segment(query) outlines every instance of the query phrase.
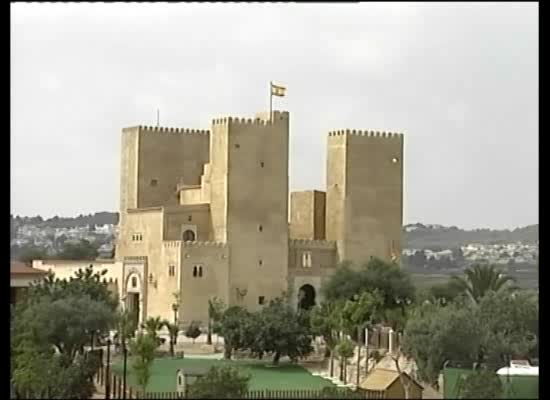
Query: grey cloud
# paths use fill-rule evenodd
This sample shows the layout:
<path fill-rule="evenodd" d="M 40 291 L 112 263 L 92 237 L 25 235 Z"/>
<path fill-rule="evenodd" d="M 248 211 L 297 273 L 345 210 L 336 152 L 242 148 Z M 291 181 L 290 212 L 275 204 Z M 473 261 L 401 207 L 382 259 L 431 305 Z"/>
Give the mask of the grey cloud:
<path fill-rule="evenodd" d="M 120 129 L 125 126 L 156 121 L 156 109 L 161 108 L 161 122 L 165 125 L 206 128 L 213 117 L 232 114 L 249 115 L 268 107 L 267 85 L 270 79 L 288 86 L 288 97 L 275 100 L 275 106 L 291 111 L 291 189 L 324 188 L 326 131 L 337 128 L 361 128 L 402 131 L 406 134 L 405 221 L 467 226 L 511 227 L 538 222 L 538 5 L 533 3 L 434 3 L 294 4 L 115 4 L 21 4 L 12 5 L 12 212 L 24 214 L 63 215 L 118 208 Z"/>

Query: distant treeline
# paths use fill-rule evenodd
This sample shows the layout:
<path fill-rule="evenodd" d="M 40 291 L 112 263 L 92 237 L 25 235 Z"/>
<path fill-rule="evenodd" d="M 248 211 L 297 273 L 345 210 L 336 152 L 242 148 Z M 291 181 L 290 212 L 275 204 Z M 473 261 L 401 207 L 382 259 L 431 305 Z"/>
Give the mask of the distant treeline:
<path fill-rule="evenodd" d="M 39 227 L 66 228 L 111 224 L 118 224 L 119 214 L 116 212 L 99 212 L 94 214 L 84 215 L 79 215 L 76 217 L 61 217 L 55 216 L 49 219 L 44 220 L 41 216 L 27 217 L 15 216 L 11 215 L 11 222 L 20 225 L 30 224 Z"/>
<path fill-rule="evenodd" d="M 403 248 L 430 249 L 435 251 L 456 248 L 470 243 L 491 244 L 500 244 L 518 242 L 534 244 L 539 241 L 539 228 L 538 224 L 512 230 L 493 230 L 487 229 L 463 230 L 456 227 L 439 227 L 427 226 L 420 224 L 414 224 L 404 227 Z"/>

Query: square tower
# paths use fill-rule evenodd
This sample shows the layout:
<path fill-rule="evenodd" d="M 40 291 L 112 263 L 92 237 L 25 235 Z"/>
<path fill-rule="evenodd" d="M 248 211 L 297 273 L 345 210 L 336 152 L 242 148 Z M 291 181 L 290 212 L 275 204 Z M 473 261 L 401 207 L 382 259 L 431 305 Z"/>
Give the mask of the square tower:
<path fill-rule="evenodd" d="M 210 153 L 211 212 L 214 240 L 228 243 L 230 268 L 229 277 L 229 303 L 244 306 L 251 310 L 258 309 L 263 302 L 279 296 L 287 289 L 288 247 L 288 183 L 289 113 L 275 111 L 270 121 L 267 113 L 257 115 L 255 119 L 227 118 L 213 120 Z"/>
<path fill-rule="evenodd" d="M 387 261 L 393 260 L 399 263 L 401 251 L 401 241 L 403 206 L 403 135 L 383 132 L 352 131 L 348 130 L 329 133 L 328 140 L 327 169 L 326 234 L 327 240 L 336 240 L 338 261 L 348 260 L 358 264 L 366 263 L 372 257 L 377 257 Z"/>
<path fill-rule="evenodd" d="M 292 192 L 290 203 L 291 212 L 290 231 L 290 238 L 294 239 L 325 240 L 325 209 L 326 193 L 320 191 L 314 190 L 308 191 Z"/>

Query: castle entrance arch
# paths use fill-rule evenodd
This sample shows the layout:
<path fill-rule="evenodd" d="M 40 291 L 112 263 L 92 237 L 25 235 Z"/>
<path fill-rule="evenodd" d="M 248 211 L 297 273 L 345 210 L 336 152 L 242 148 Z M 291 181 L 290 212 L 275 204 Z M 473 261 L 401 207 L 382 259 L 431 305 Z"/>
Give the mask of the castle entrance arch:
<path fill-rule="evenodd" d="M 298 295 L 298 308 L 301 309 L 308 310 L 315 306 L 316 295 L 315 288 L 309 284 L 305 284 L 300 287 Z"/>
<path fill-rule="evenodd" d="M 141 319 L 142 286 L 141 277 L 136 273 L 131 273 L 126 280 L 126 295 L 125 304 L 126 308 L 131 314 L 136 325 L 134 326 L 139 326 Z"/>

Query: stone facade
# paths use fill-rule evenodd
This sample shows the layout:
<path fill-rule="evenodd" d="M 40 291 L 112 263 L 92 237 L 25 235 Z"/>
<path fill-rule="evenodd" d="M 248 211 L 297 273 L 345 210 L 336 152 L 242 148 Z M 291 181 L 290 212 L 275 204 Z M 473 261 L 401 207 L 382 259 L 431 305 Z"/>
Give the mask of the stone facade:
<path fill-rule="evenodd" d="M 333 273 L 337 264 L 345 259 L 360 264 L 374 256 L 399 262 L 401 247 L 403 188 L 403 134 L 397 134 L 349 130 L 332 132 L 328 135 L 327 190 L 289 193 L 289 112 L 274 111 L 271 121 L 268 113 L 257 114 L 254 119 L 228 118 L 213 119 L 210 131 L 140 126 L 122 129 L 120 213 L 119 234 L 117 239 L 115 261 L 110 267 L 119 287 L 121 297 L 141 321 L 152 315 L 173 320 L 175 295 L 179 294 L 178 319 L 184 323 L 194 320 L 206 322 L 208 299 L 218 297 L 229 305 L 241 305 L 252 311 L 257 310 L 274 298 L 286 293 L 295 306 L 306 289 L 320 301 L 319 290 L 322 282 Z"/>

